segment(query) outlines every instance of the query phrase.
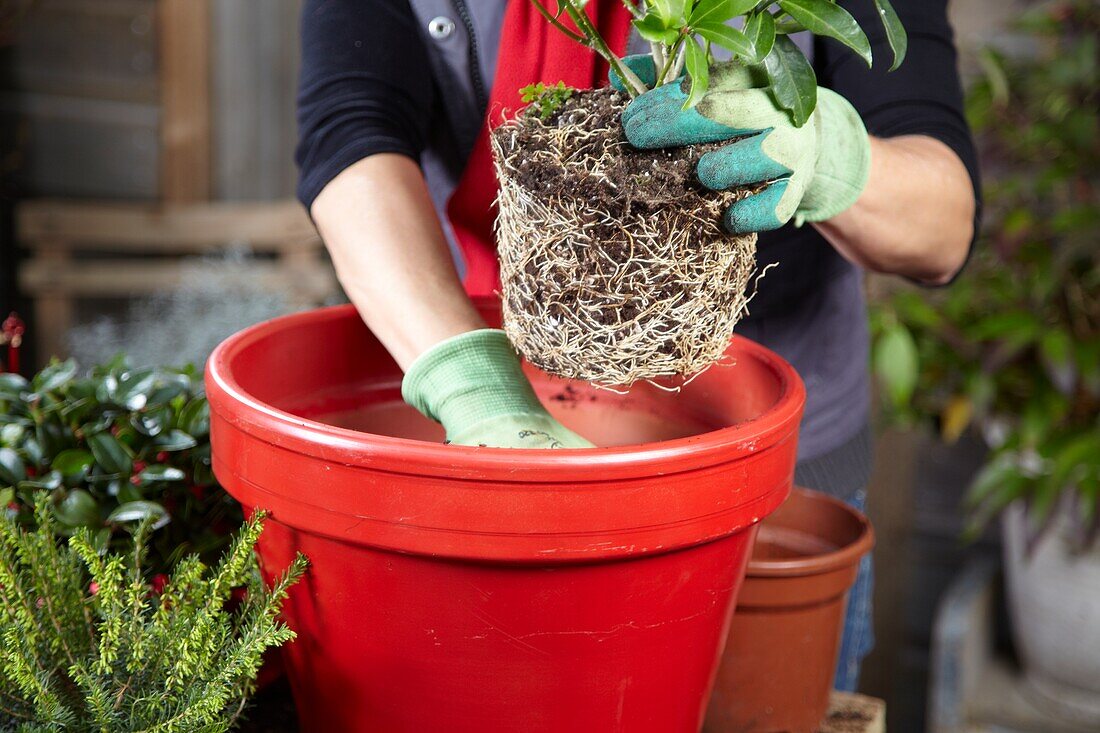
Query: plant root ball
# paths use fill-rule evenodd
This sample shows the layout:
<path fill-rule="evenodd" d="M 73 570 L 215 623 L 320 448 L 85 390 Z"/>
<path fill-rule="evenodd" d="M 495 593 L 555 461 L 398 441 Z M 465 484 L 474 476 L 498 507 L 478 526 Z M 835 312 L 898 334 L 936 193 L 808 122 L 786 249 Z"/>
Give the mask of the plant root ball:
<path fill-rule="evenodd" d="M 749 281 L 755 268 L 756 235 L 731 236 L 722 228 L 721 217 L 727 205 L 752 192 L 740 190 L 713 193 L 696 183 L 694 164 L 713 144 L 654 151 L 637 151 L 624 139 L 619 118 L 629 98 L 608 88 L 576 93 L 545 122 L 524 113 L 497 128 L 491 141 L 500 188 L 496 229 L 501 268 L 504 328 L 522 357 L 549 373 L 615 388 L 641 380 L 673 388 L 722 359 L 737 323 L 747 311 Z"/>

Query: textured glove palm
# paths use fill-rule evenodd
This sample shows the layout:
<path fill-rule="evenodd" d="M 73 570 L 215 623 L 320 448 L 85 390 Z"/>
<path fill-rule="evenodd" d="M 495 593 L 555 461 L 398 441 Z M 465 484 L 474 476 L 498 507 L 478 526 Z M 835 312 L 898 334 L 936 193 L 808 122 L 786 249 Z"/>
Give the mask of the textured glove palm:
<path fill-rule="evenodd" d="M 752 71 L 736 61 L 713 66 L 708 91 L 694 108 L 684 110 L 687 82 L 680 79 L 638 96 L 621 115 L 626 138 L 637 148 L 660 148 L 730 141 L 727 145 L 702 156 L 696 169 L 700 183 L 713 190 L 764 185 L 762 190 L 729 206 L 724 217 L 725 228 L 734 234 L 777 229 L 793 218 L 796 224 L 826 220 L 852 206 L 866 186 L 871 159 L 867 133 L 857 112 L 844 98 L 828 89 L 818 88 L 816 109 L 806 124 L 795 128 L 787 112 L 777 107 L 768 91 L 757 84 Z M 627 62 L 643 78 L 652 78 L 652 60 L 647 56 L 628 57 Z M 614 77 L 611 83 L 622 87 Z"/>
<path fill-rule="evenodd" d="M 503 331 L 491 329 L 470 332 L 445 340 L 417 358 L 407 371 L 402 384 L 402 395 L 406 402 L 428 417 L 443 424 L 449 442 L 464 445 L 512 448 L 577 448 L 592 447 L 591 443 L 563 426 L 549 414 L 539 401 L 522 370 L 517 356 Z"/>

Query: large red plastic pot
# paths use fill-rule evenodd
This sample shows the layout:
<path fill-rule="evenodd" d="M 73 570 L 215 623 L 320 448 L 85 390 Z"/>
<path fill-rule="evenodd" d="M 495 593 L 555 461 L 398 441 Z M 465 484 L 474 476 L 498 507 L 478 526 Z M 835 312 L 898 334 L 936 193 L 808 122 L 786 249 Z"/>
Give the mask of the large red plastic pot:
<path fill-rule="evenodd" d="M 349 306 L 285 316 L 228 338 L 211 356 L 206 375 L 215 471 L 223 486 L 248 508 L 263 507 L 272 513 L 258 549 L 265 572 L 278 572 L 299 550 L 311 558 L 311 571 L 292 591 L 284 615 L 299 637 L 284 654 L 304 730 L 329 733 L 465 731 L 687 733 L 698 731 L 757 522 L 781 504 L 790 490 L 804 390 L 792 367 L 761 346 L 737 338 L 730 349 L 731 365 L 707 371 L 677 395 L 644 385 L 620 395 L 530 373 L 540 397 L 564 423 L 607 447 L 571 451 L 520 451 L 442 445 L 440 428 L 401 403 L 401 372 Z M 497 320 L 495 304 L 481 304 L 487 319 Z"/>

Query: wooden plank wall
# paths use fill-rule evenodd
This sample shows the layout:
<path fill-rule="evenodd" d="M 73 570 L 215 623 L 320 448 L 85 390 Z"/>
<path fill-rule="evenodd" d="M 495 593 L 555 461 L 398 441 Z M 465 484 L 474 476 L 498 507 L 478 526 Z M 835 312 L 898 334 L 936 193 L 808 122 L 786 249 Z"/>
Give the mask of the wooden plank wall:
<path fill-rule="evenodd" d="M 214 141 L 213 190 L 215 198 L 228 201 L 276 199 L 293 196 L 296 180 L 293 152 L 296 141 L 295 104 L 299 62 L 298 21 L 302 0 L 212 0 L 212 61 L 215 71 L 212 88 Z"/>

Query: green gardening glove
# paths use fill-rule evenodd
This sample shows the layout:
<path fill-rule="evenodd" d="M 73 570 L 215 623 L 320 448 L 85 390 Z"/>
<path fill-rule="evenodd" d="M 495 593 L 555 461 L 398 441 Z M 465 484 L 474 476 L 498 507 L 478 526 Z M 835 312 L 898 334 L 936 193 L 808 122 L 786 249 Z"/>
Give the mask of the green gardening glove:
<path fill-rule="evenodd" d="M 726 146 L 704 154 L 697 165 L 698 180 L 709 189 L 718 190 L 767 184 L 760 192 L 730 205 L 724 216 L 725 229 L 736 234 L 773 230 L 793 219 L 797 225 L 829 219 L 847 209 L 857 200 L 867 183 L 870 163 L 869 137 L 857 112 L 845 98 L 827 89 L 818 87 L 816 109 L 803 127 L 794 127 L 787 112 L 780 109 L 750 69 L 735 61 L 713 66 L 708 90 L 696 107 L 685 110 L 687 81 L 679 79 L 635 98 L 621 116 L 626 137 L 635 147 L 648 149 L 730 141 Z M 632 56 L 625 61 L 644 79 L 653 77 L 651 59 L 647 56 Z M 613 74 L 612 84 L 622 88 Z"/>
<path fill-rule="evenodd" d="M 428 417 L 443 424 L 449 442 L 463 445 L 510 448 L 583 448 L 594 446 L 556 421 L 539 402 L 529 381 L 521 370 L 519 358 L 502 330 L 484 329 L 461 334 L 441 342 L 417 358 L 406 372 L 402 385 L 402 395 L 405 401 Z"/>

